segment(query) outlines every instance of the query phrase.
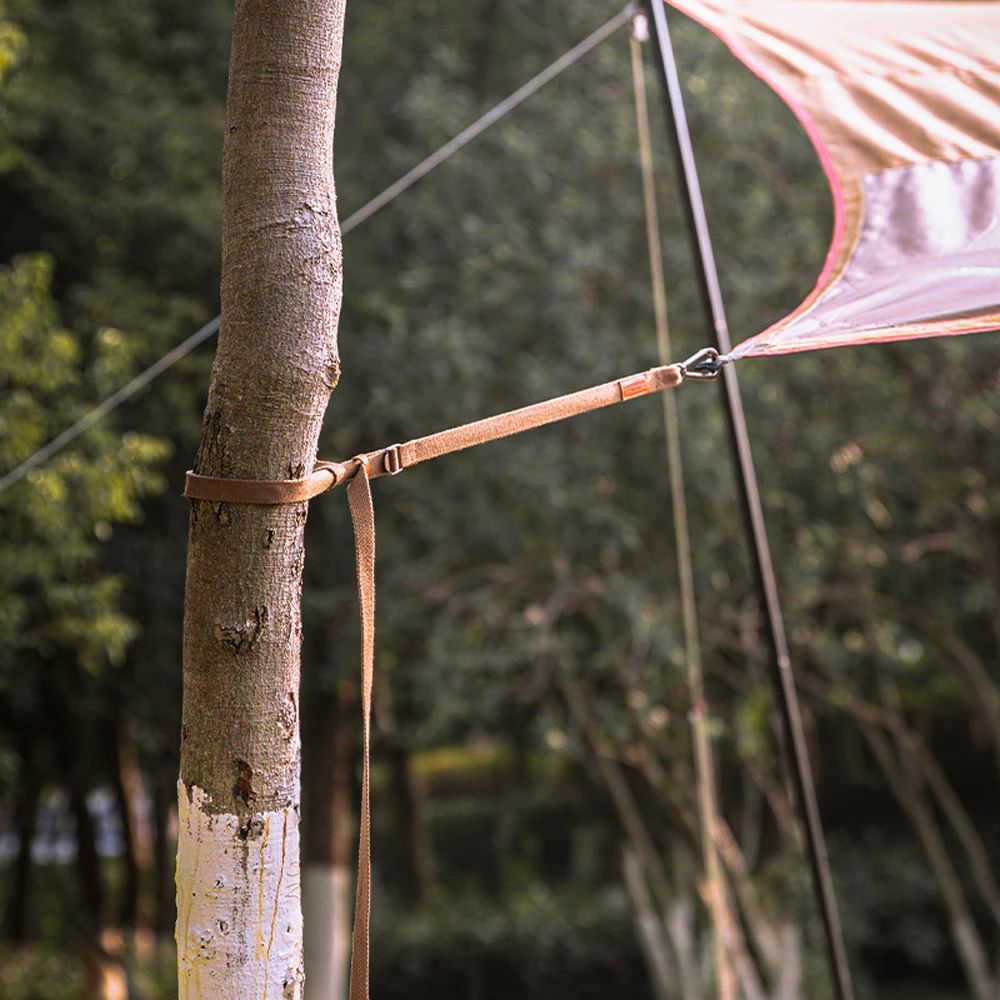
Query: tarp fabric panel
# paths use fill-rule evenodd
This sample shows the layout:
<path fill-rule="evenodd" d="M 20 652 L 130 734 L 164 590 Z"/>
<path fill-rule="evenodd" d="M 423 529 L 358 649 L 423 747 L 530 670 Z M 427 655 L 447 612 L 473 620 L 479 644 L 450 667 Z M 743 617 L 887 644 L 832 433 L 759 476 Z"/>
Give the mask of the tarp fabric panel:
<path fill-rule="evenodd" d="M 778 354 L 835 346 L 1000 329 L 1000 2 L 898 2 L 894 0 L 669 0 L 670 4 L 714 31 L 749 68 L 777 91 L 801 121 L 816 148 L 834 195 L 835 221 L 832 245 L 815 290 L 792 314 L 735 348 L 735 356 Z"/>

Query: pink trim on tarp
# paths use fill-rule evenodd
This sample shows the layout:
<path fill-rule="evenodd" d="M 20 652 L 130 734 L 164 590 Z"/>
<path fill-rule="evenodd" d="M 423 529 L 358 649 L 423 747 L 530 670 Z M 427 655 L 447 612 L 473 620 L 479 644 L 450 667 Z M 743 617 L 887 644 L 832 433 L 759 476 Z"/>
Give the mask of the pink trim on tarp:
<path fill-rule="evenodd" d="M 823 268 L 814 288 L 796 309 L 763 331 L 737 345 L 730 354 L 735 358 L 742 356 L 751 348 L 788 323 L 792 317 L 797 318 L 817 301 L 826 288 L 842 248 L 846 226 L 847 215 L 846 200 L 841 179 L 835 168 L 831 155 L 816 123 L 803 105 L 770 77 L 764 67 L 733 38 L 684 8 L 683 1 L 664 0 L 664 2 L 716 35 L 745 66 L 775 92 L 790 109 L 806 132 L 817 153 L 830 188 L 834 206 L 834 227 L 831 243 Z"/>
<path fill-rule="evenodd" d="M 864 333 L 847 333 L 834 336 L 780 342 L 776 345 L 755 343 L 762 334 L 743 342 L 740 346 L 749 348 L 739 356 L 743 358 L 786 355 L 816 350 L 909 340 L 990 332 L 1000 332 L 1000 314 L 966 321 L 916 323 L 890 328 L 883 327 Z"/>

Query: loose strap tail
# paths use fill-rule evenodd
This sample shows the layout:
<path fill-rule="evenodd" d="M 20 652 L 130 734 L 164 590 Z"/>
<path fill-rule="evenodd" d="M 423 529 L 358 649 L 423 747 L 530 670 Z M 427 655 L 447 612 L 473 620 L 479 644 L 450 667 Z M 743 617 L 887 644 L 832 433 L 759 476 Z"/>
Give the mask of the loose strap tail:
<path fill-rule="evenodd" d="M 309 476 L 293 480 L 245 480 L 210 477 L 188 472 L 185 497 L 204 501 L 273 505 L 304 502 L 346 481 L 354 532 L 362 637 L 363 769 L 359 838 L 359 857 L 349 996 L 350 1000 L 369 1000 L 369 974 L 371 887 L 370 804 L 370 743 L 374 656 L 375 610 L 375 525 L 370 479 L 398 472 L 407 467 L 434 458 L 679 385 L 685 378 L 712 379 L 725 361 L 714 350 L 706 350 L 680 364 L 664 365 L 636 374 L 352 458 L 344 462 L 317 462 Z"/>
<path fill-rule="evenodd" d="M 370 824 L 370 738 L 374 659 L 375 602 L 375 527 L 373 503 L 368 471 L 367 456 L 360 456 L 358 470 L 348 486 L 347 495 L 354 530 L 362 638 L 363 766 L 359 840 L 358 874 L 352 948 L 349 999 L 354 1000 L 369 1000 L 369 951 L 371 896 Z"/>

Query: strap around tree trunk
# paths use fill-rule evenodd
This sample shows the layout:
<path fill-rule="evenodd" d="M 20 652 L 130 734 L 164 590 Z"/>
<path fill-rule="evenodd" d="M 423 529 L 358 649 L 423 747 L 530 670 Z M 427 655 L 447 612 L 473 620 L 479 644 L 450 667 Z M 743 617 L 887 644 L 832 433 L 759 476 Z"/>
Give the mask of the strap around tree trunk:
<path fill-rule="evenodd" d="M 374 661 L 375 615 L 375 524 L 370 478 L 398 473 L 411 465 L 681 384 L 686 375 L 702 377 L 693 365 L 690 373 L 684 363 L 657 367 L 644 372 L 389 447 L 341 463 L 318 461 L 309 477 L 287 480 L 249 480 L 209 477 L 187 472 L 186 498 L 217 502 L 275 505 L 304 502 L 348 480 L 347 494 L 354 530 L 362 637 L 363 770 L 359 841 L 359 862 L 351 961 L 350 1000 L 369 1000 L 369 940 L 371 901 L 370 798 L 370 739 Z"/>

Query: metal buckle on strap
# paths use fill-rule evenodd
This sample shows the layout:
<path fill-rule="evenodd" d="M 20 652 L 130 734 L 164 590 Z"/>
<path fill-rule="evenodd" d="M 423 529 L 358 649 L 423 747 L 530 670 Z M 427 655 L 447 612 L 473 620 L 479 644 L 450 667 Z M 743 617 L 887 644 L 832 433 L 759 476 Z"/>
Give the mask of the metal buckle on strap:
<path fill-rule="evenodd" d="M 722 357 L 715 348 L 708 347 L 698 351 L 679 366 L 683 380 L 716 380 L 724 364 L 730 360 L 728 356 Z"/>
<path fill-rule="evenodd" d="M 384 451 L 383 458 L 383 469 L 386 474 L 393 475 L 397 475 L 403 468 L 401 450 L 401 445 L 399 443 L 388 446 Z"/>

